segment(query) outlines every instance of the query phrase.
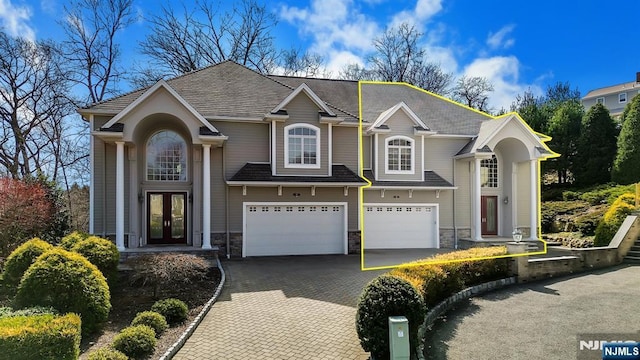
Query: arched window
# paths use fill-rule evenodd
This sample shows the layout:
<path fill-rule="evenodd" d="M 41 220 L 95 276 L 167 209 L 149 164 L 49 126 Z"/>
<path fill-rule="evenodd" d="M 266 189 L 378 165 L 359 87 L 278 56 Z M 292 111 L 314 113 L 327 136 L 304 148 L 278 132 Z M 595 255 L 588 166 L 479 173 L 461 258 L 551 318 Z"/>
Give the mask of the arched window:
<path fill-rule="evenodd" d="M 481 187 L 498 188 L 498 163 L 497 159 L 495 155 L 490 159 L 481 160 Z"/>
<path fill-rule="evenodd" d="M 320 132 L 318 128 L 314 126 L 306 124 L 294 124 L 285 127 L 285 167 L 295 167 L 320 168 Z"/>
<path fill-rule="evenodd" d="M 414 173 L 413 160 L 414 162 L 414 143 L 411 139 L 403 137 L 394 137 L 387 140 L 386 145 L 386 168 L 388 173 Z"/>
<path fill-rule="evenodd" d="M 146 148 L 146 158 L 147 180 L 152 181 L 187 181 L 187 146 L 185 140 L 179 135 L 172 131 L 164 130 L 155 134 L 148 140 Z"/>

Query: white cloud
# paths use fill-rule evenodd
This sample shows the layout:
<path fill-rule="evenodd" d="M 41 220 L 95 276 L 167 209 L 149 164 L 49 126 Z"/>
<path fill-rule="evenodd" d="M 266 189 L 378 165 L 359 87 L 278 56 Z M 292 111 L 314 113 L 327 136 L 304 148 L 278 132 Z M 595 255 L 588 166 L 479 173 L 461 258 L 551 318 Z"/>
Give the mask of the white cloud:
<path fill-rule="evenodd" d="M 326 69 L 331 76 L 336 77 L 347 65 L 356 64 L 364 68 L 365 62 L 363 58 L 349 51 L 334 51 L 328 54 L 329 61 L 327 62 Z"/>
<path fill-rule="evenodd" d="M 31 8 L 27 6 L 16 6 L 11 3 L 11 0 L 0 0 L 0 27 L 4 28 L 5 31 L 12 36 L 21 37 L 33 41 L 35 40 L 35 31 L 29 26 L 28 22 L 32 14 Z"/>
<path fill-rule="evenodd" d="M 510 33 L 514 30 L 515 26 L 514 24 L 510 24 L 503 27 L 495 33 L 490 32 L 487 38 L 486 44 L 492 49 L 496 49 L 501 48 L 505 49 L 509 48 L 515 44 L 515 38 L 509 37 Z"/>
<path fill-rule="evenodd" d="M 522 94 L 525 90 L 529 89 L 535 93 L 542 93 L 540 87 L 534 84 L 525 84 L 520 82 L 519 76 L 521 64 L 515 56 L 497 56 L 488 58 L 480 58 L 476 59 L 466 66 L 462 75 L 484 77 L 488 79 L 494 86 L 494 90 L 489 97 L 489 106 L 491 109 L 498 110 L 502 108 L 508 109 L 515 98 L 517 94 Z"/>
<path fill-rule="evenodd" d="M 397 27 L 403 23 L 407 23 L 414 26 L 420 30 L 424 30 L 424 25 L 436 14 L 442 10 L 442 0 L 417 0 L 416 4 L 414 9 L 401 11 L 394 16 L 389 24 L 389 27 Z"/>
<path fill-rule="evenodd" d="M 57 5 L 57 1 L 55 0 L 41 0 L 40 2 L 40 6 L 43 12 L 44 12 L 50 15 L 56 15 Z"/>

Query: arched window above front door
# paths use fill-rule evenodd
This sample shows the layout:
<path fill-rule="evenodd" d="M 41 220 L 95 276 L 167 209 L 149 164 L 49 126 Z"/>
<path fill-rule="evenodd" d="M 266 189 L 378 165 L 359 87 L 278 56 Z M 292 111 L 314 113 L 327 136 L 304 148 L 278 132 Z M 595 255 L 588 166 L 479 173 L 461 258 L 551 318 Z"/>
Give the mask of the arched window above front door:
<path fill-rule="evenodd" d="M 147 142 L 146 151 L 146 169 L 148 181 L 187 181 L 187 146 L 185 141 L 180 135 L 175 132 L 167 130 L 163 130 L 154 134 Z"/>

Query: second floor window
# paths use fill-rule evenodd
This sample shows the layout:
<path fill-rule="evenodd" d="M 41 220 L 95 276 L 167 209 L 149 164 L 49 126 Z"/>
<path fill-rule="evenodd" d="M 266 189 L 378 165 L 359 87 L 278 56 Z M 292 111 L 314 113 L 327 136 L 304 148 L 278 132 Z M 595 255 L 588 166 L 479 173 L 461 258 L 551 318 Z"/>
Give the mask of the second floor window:
<path fill-rule="evenodd" d="M 481 160 L 481 186 L 484 187 L 494 188 L 498 187 L 498 163 L 497 159 L 494 154 L 491 159 Z"/>
<path fill-rule="evenodd" d="M 185 140 L 179 135 L 173 131 L 163 130 L 153 135 L 147 142 L 146 155 L 147 180 L 152 181 L 187 181 L 187 146 Z"/>
<path fill-rule="evenodd" d="M 307 167 L 316 168 L 320 167 L 319 156 L 319 147 L 320 143 L 319 134 L 319 129 L 314 126 L 305 124 L 303 125 L 298 124 L 285 127 L 285 132 L 286 136 L 285 143 L 285 165 L 288 167 Z"/>
<path fill-rule="evenodd" d="M 405 138 L 394 138 L 387 141 L 387 172 L 413 173 L 413 141 Z"/>

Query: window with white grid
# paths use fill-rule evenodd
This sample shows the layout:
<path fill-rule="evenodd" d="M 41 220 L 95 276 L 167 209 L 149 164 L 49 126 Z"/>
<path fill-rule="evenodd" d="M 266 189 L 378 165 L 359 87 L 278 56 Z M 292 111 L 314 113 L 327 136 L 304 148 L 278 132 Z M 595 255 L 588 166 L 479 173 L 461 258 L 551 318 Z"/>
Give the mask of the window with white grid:
<path fill-rule="evenodd" d="M 498 188 L 498 163 L 497 159 L 495 155 L 490 159 L 481 160 L 481 167 L 480 171 L 481 179 L 481 187 Z"/>
<path fill-rule="evenodd" d="M 187 146 L 185 140 L 179 135 L 172 131 L 164 130 L 155 134 L 148 140 L 146 150 L 146 158 L 147 180 L 152 181 L 187 181 Z"/>
<path fill-rule="evenodd" d="M 414 173 L 413 165 L 414 149 L 414 143 L 411 139 L 403 137 L 394 137 L 386 141 L 386 164 L 387 172 L 392 173 Z"/>
<path fill-rule="evenodd" d="M 319 156 L 320 150 L 320 133 L 319 128 L 308 124 L 296 124 L 285 127 L 285 167 L 297 167 L 320 168 Z"/>

